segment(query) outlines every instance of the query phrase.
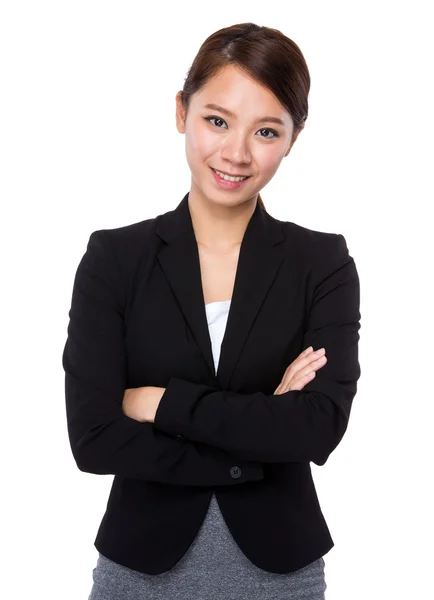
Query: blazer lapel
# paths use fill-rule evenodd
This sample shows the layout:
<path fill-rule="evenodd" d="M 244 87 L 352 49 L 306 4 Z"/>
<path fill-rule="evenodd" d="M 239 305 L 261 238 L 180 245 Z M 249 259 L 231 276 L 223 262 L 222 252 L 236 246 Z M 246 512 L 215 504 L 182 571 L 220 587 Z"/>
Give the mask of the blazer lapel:
<path fill-rule="evenodd" d="M 189 325 L 214 379 L 221 389 L 228 389 L 236 364 L 253 323 L 285 257 L 284 236 L 279 222 L 263 210 L 258 203 L 249 222 L 241 244 L 232 298 L 225 333 L 222 342 L 217 374 L 215 376 L 211 342 L 207 323 L 204 297 L 201 278 L 199 253 L 189 209 L 187 193 L 176 209 L 161 215 L 156 233 L 167 243 L 161 249 L 157 257 L 181 310 Z"/>

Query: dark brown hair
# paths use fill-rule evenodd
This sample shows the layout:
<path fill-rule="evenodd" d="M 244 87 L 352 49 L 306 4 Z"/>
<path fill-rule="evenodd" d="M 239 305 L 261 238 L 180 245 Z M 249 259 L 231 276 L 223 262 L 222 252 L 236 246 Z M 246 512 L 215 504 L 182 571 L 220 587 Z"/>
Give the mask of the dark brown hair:
<path fill-rule="evenodd" d="M 181 96 L 183 106 L 187 114 L 191 96 L 197 92 L 222 68 L 227 65 L 234 65 L 240 68 L 259 83 L 268 88 L 277 98 L 290 114 L 294 124 L 291 145 L 298 134 L 303 128 L 308 115 L 308 96 L 310 88 L 310 76 L 305 59 L 298 45 L 279 30 L 250 23 L 242 23 L 221 29 L 210 35 L 201 46 L 187 74 Z M 265 211 L 265 206 L 259 193 L 258 202 Z"/>

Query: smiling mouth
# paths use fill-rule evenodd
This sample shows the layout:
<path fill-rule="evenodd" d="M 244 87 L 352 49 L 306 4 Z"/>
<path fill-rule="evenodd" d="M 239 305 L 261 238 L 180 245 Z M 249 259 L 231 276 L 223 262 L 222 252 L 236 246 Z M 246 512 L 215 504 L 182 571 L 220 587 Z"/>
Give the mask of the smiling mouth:
<path fill-rule="evenodd" d="M 221 173 L 224 175 L 231 177 L 242 177 L 246 179 L 250 177 L 249 175 L 234 175 L 215 169 L 212 167 L 210 167 L 214 172 L 218 174 Z"/>

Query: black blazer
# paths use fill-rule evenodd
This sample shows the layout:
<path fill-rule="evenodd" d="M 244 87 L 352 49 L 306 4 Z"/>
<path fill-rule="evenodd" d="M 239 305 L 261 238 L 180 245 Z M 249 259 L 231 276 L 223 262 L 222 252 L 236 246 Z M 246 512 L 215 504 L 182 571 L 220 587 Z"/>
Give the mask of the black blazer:
<path fill-rule="evenodd" d="M 324 465 L 346 431 L 360 372 L 358 349 L 360 321 L 358 272 L 342 235 L 311 230 L 293 223 L 273 218 L 257 204 L 242 240 L 233 294 L 218 367 L 215 373 L 201 282 L 199 256 L 186 194 L 175 210 L 128 226 L 92 232 L 74 279 L 67 339 L 63 353 L 68 433 L 74 459 L 81 472 L 115 475 L 105 512 L 95 540 L 96 549 L 114 562 L 148 574 L 159 574 L 172 568 L 185 554 L 204 520 L 213 491 L 232 535 L 246 556 L 258 567 L 276 574 L 297 570 L 327 553 L 334 544 L 320 507 L 309 464 Z M 314 350 L 325 347 L 328 361 L 302 390 L 273 395 L 288 365 L 310 344 Z M 124 389 L 151 385 L 166 388 L 153 423 L 139 423 L 122 412 Z"/>

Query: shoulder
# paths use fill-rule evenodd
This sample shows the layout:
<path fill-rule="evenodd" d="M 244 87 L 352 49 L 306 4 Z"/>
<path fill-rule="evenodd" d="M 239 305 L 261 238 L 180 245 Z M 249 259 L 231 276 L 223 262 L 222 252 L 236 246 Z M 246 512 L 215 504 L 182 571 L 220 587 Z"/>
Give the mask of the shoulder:
<path fill-rule="evenodd" d="M 336 289 L 343 284 L 352 286 L 356 293 L 354 297 L 358 297 L 360 286 L 359 277 L 356 263 L 348 248 L 345 236 L 341 233 L 328 232 L 311 229 L 289 221 L 280 221 L 287 246 L 287 254 L 300 265 L 300 270 L 308 273 L 308 278 L 316 288 L 324 284 L 332 289 Z"/>
<path fill-rule="evenodd" d="M 326 280 L 334 274 L 340 278 L 350 278 L 358 280 L 358 276 L 356 263 L 348 248 L 346 237 L 341 233 L 328 232 L 312 229 L 290 221 L 279 220 L 285 240 L 287 256 L 299 266 L 300 271 L 307 273 L 309 278 L 316 283 Z"/>
<path fill-rule="evenodd" d="M 105 248 L 106 253 L 112 255 L 123 269 L 134 268 L 143 256 L 148 254 L 156 240 L 154 235 L 160 215 L 140 221 L 112 228 L 106 228 L 93 231 L 90 235 L 91 244 L 94 240 Z"/>
<path fill-rule="evenodd" d="M 296 251 L 300 257 L 304 257 L 307 259 L 317 259 L 327 257 L 341 259 L 349 255 L 347 243 L 346 239 L 342 233 L 336 233 L 317 230 L 312 229 L 290 221 L 278 220 L 282 228 L 286 243 L 290 251 Z"/>
<path fill-rule="evenodd" d="M 152 240 L 156 240 L 154 234 L 160 215 L 155 217 L 113 228 L 104 228 L 95 230 L 90 233 L 85 259 L 97 269 L 98 274 L 111 284 L 112 288 L 126 293 L 134 282 L 142 264 L 149 259 L 155 250 L 155 241 L 152 245 Z"/>
<path fill-rule="evenodd" d="M 145 220 L 113 228 L 100 229 L 92 232 L 91 236 L 97 237 L 106 240 L 106 243 L 112 247 L 115 252 L 128 253 L 138 251 L 148 243 L 155 229 L 159 217 L 154 217 Z"/>

